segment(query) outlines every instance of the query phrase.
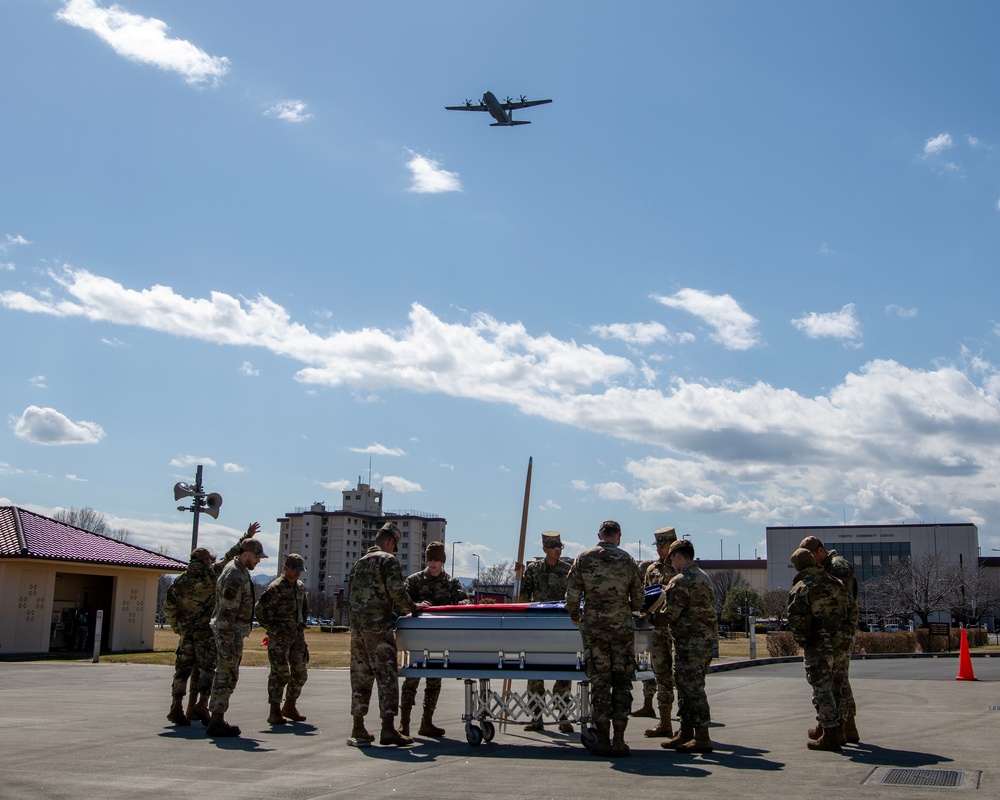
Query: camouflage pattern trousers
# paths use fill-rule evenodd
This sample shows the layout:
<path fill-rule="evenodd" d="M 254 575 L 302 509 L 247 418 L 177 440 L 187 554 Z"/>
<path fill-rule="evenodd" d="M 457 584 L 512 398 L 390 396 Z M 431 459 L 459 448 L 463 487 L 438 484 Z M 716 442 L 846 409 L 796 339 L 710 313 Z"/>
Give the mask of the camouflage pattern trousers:
<path fill-rule="evenodd" d="M 364 716 L 368 713 L 373 686 L 377 685 L 380 715 L 382 719 L 394 717 L 398 709 L 399 699 L 397 653 L 394 631 L 390 628 L 359 629 L 352 626 L 350 635 L 351 639 L 350 671 L 352 694 L 351 716 Z"/>
<path fill-rule="evenodd" d="M 628 720 L 631 711 L 632 695 L 631 691 L 635 668 L 635 656 L 634 633 L 630 625 L 617 630 L 606 631 L 581 628 L 584 648 L 585 671 L 591 682 L 593 720 L 598 727 L 613 720 Z"/>
<path fill-rule="evenodd" d="M 436 709 L 442 686 L 442 678 L 427 678 L 424 693 L 423 708 L 425 712 L 432 713 Z M 412 708 L 415 704 L 420 678 L 406 678 L 403 683 L 400 698 L 400 706 L 404 709 Z"/>
<path fill-rule="evenodd" d="M 652 635 L 651 649 L 650 653 L 652 669 L 656 680 L 650 682 L 655 686 L 657 706 L 669 706 L 673 704 L 674 698 L 673 663 L 672 649 L 673 641 L 668 629 L 654 628 Z M 652 696 L 652 693 L 646 695 L 647 690 L 644 683 L 644 696 Z"/>
<path fill-rule="evenodd" d="M 562 698 L 562 706 L 569 707 L 571 703 L 571 692 L 572 682 L 567 680 L 554 681 L 552 692 L 553 696 Z M 527 680 L 527 692 L 532 695 L 543 696 L 545 692 L 544 681 L 540 680 Z M 559 719 L 566 719 L 566 714 L 560 714 Z M 540 713 L 531 716 L 541 718 L 542 714 Z"/>
<path fill-rule="evenodd" d="M 812 701 L 816 711 L 818 721 L 824 728 L 837 726 L 840 722 L 840 713 L 838 709 L 834 686 L 836 654 L 805 647 L 804 652 L 804 663 L 807 680 L 812 688 Z"/>
<path fill-rule="evenodd" d="M 209 709 L 211 713 L 220 712 L 224 714 L 229 709 L 229 701 L 238 681 L 240 664 L 242 659 L 244 640 L 242 636 L 231 632 L 215 632 L 215 638 L 218 654 L 214 680 L 212 685 L 211 698 Z"/>
<path fill-rule="evenodd" d="M 674 683 L 677 695 L 678 718 L 696 728 L 708 726 L 712 719 L 705 689 L 705 678 L 713 656 L 714 642 L 702 638 L 687 642 L 675 642 L 674 665 Z"/>
<path fill-rule="evenodd" d="M 309 655 L 303 632 L 300 631 L 297 635 L 275 634 L 268 633 L 268 659 L 270 667 L 268 682 L 268 703 L 281 703 L 283 694 L 286 701 L 293 703 L 297 700 L 308 677 L 307 670 Z"/>
<path fill-rule="evenodd" d="M 836 653 L 834 663 L 833 689 L 839 713 L 844 720 L 856 715 L 856 704 L 849 678 L 851 655 L 853 651 L 854 638 L 852 637 L 842 650 Z"/>
<path fill-rule="evenodd" d="M 175 653 L 175 669 L 172 686 L 172 696 L 185 696 L 189 677 L 191 691 L 207 695 L 211 692 L 217 660 L 217 650 L 215 636 L 208 626 L 180 635 Z"/>

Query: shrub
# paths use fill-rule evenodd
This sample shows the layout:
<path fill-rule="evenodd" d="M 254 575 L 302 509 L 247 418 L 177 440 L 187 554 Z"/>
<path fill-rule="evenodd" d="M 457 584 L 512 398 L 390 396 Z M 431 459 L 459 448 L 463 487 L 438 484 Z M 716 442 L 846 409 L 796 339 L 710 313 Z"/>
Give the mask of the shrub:
<path fill-rule="evenodd" d="M 855 634 L 853 654 L 909 653 L 916 652 L 918 641 L 914 634 L 908 631 L 902 631 L 890 633 L 880 632 L 859 632 Z"/>
<path fill-rule="evenodd" d="M 774 658 L 795 656 L 800 652 L 792 634 L 786 631 L 778 631 L 767 634 L 766 644 L 769 655 Z"/>
<path fill-rule="evenodd" d="M 947 650 L 958 650 L 960 646 L 961 628 L 950 628 L 948 642 L 946 643 L 943 636 L 934 636 L 932 642 L 927 628 L 921 628 L 916 631 L 917 642 L 922 652 L 941 652 Z M 967 637 L 970 647 L 980 647 L 988 644 L 988 634 L 984 628 L 968 628 Z"/>

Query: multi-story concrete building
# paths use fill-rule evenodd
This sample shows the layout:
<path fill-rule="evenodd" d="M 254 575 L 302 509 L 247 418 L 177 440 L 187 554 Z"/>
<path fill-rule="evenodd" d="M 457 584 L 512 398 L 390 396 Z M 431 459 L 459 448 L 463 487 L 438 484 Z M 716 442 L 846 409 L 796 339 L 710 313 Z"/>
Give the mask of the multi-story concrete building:
<path fill-rule="evenodd" d="M 359 481 L 356 488 L 343 490 L 342 507 L 338 510 L 328 510 L 323 502 L 314 503 L 309 509 L 301 508 L 276 520 L 280 523 L 278 557 L 279 570 L 286 554 L 294 552 L 303 556 L 306 569 L 301 579 L 313 598 L 325 597 L 332 598 L 347 590 L 347 578 L 352 566 L 374 543 L 375 535 L 385 522 L 392 521 L 400 528 L 402 538 L 397 556 L 404 576 L 423 569 L 426 565 L 424 557 L 426 545 L 433 541 L 445 542 L 446 520 L 438 515 L 409 510 L 384 512 L 382 506 L 382 493 Z"/>

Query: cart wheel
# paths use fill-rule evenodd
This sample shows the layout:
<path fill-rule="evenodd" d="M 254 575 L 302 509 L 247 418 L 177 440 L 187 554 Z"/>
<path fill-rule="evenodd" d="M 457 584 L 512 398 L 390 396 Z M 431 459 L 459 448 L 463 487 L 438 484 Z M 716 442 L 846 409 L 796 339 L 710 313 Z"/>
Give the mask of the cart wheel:
<path fill-rule="evenodd" d="M 484 741 L 488 743 L 494 739 L 496 732 L 494 724 L 488 720 L 482 722 L 482 733 Z"/>
<path fill-rule="evenodd" d="M 466 728 L 466 736 L 468 743 L 472 746 L 479 746 L 483 740 L 483 732 L 477 727 L 472 725 L 471 723 L 467 723 Z"/>
<path fill-rule="evenodd" d="M 596 729 L 583 727 L 580 734 L 581 742 L 588 751 L 592 749 L 597 744 L 597 734 Z"/>

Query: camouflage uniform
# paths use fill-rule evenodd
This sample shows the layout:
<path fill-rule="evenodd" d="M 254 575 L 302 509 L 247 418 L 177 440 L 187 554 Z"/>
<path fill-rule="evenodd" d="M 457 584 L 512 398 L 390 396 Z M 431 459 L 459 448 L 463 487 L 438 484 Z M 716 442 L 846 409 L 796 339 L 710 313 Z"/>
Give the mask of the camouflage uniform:
<path fill-rule="evenodd" d="M 225 554 L 224 558 L 212 565 L 206 565 L 197 557 L 192 558 L 185 572 L 176 578 L 167 589 L 163 612 L 170 627 L 179 637 L 175 655 L 175 669 L 171 692 L 175 697 L 185 695 L 189 676 L 191 692 L 208 696 L 211 691 L 216 667 L 217 655 L 215 639 L 210 624 L 216 600 L 216 582 L 224 566 L 240 553 L 240 545 L 236 544 Z"/>
<path fill-rule="evenodd" d="M 415 611 L 415 606 L 404 589 L 401 569 L 394 555 L 374 545 L 353 566 L 349 575 L 349 607 L 351 634 L 351 655 L 350 664 L 352 695 L 352 717 L 364 717 L 367 713 L 374 682 L 378 687 L 380 717 L 391 720 L 397 713 L 399 701 L 397 650 L 393 625 L 399 608 L 404 613 Z"/>
<path fill-rule="evenodd" d="M 214 715 L 228 711 L 230 696 L 237 685 L 245 638 L 251 633 L 255 596 L 249 571 L 238 558 L 225 565 L 216 585 L 216 603 L 211 625 L 215 637 L 218 654 L 215 676 L 212 687 L 210 711 Z"/>
<path fill-rule="evenodd" d="M 426 569 L 406 577 L 403 588 L 414 603 L 427 601 L 434 605 L 466 605 L 470 603 L 470 598 L 460 582 L 443 571 L 434 577 Z M 432 714 L 436 708 L 442 685 L 442 678 L 427 678 L 423 706 L 425 713 Z M 415 704 L 420 678 L 411 678 L 404 679 L 401 695 L 401 706 L 405 709 L 411 708 Z"/>
<path fill-rule="evenodd" d="M 820 566 L 814 563 L 801 569 L 795 576 L 795 582 L 789 596 L 788 623 L 796 642 L 803 648 L 806 677 L 813 690 L 813 703 L 817 713 L 817 719 L 823 728 L 837 728 L 840 724 L 841 713 L 837 705 L 834 687 L 834 666 L 837 653 L 843 650 L 845 637 L 844 620 L 847 616 L 847 593 L 843 584 Z"/>
<path fill-rule="evenodd" d="M 602 540 L 599 544 L 581 553 L 573 564 L 567 580 L 566 609 L 572 619 L 579 623 L 583 641 L 586 673 L 591 682 L 594 720 L 599 728 L 613 720 L 627 721 L 632 700 L 631 689 L 635 668 L 635 651 L 632 613 L 641 609 L 644 598 L 642 582 L 636 562 L 627 552 L 608 542 Z M 585 603 L 581 612 L 581 597 Z"/>
<path fill-rule="evenodd" d="M 656 693 L 657 705 L 661 707 L 673 705 L 674 697 L 672 643 L 668 622 L 662 614 L 654 614 L 649 617 L 653 628 L 651 648 L 651 664 L 655 677 L 653 681 L 644 682 L 644 692 L 646 683 L 651 683 Z M 677 573 L 667 560 L 653 562 L 647 569 L 644 575 L 644 586 L 667 585 Z"/>
<path fill-rule="evenodd" d="M 300 580 L 290 581 L 283 575 L 270 583 L 263 592 L 255 607 L 256 618 L 267 632 L 270 672 L 268 680 L 268 703 L 281 703 L 283 692 L 287 703 L 294 706 L 307 679 L 307 667 L 309 656 L 304 633 L 309 612 L 308 598 L 303 584 Z"/>
<path fill-rule="evenodd" d="M 707 727 L 712 719 L 705 689 L 705 679 L 718 637 L 717 617 L 711 580 L 696 564 L 689 564 L 671 578 L 665 589 L 666 599 L 657 616 L 661 617 L 660 624 L 667 622 L 674 646 L 674 680 L 677 696 L 678 716 L 682 722 L 696 729 Z"/>
<path fill-rule="evenodd" d="M 652 709 L 652 701 L 656 694 L 657 690 L 657 680 L 654 678 L 643 681 L 643 690 L 644 708 L 648 705 L 649 710 L 648 714 L 638 714 L 633 711 L 633 716 L 639 715 L 644 716 L 654 716 L 655 712 Z M 644 560 L 638 563 L 640 574 L 645 581 L 646 573 L 649 567 L 657 561 L 653 560 Z"/>
<path fill-rule="evenodd" d="M 847 616 L 845 620 L 845 641 L 841 649 L 836 653 L 834 663 L 834 689 L 837 696 L 838 709 L 844 718 L 853 718 L 856 714 L 856 705 L 849 679 L 849 673 L 855 635 L 857 631 L 859 619 L 858 586 L 853 565 L 831 549 L 822 564 L 827 573 L 832 575 L 842 582 L 845 588 L 847 603 Z"/>
<path fill-rule="evenodd" d="M 566 596 L 567 581 L 572 564 L 567 560 L 560 558 L 554 566 L 550 566 L 542 559 L 534 561 L 526 566 L 521 582 L 518 601 L 523 603 L 557 601 L 563 601 Z M 556 696 L 562 697 L 565 705 L 569 706 L 572 682 L 565 680 L 554 681 L 552 693 Z M 527 680 L 527 690 L 529 694 L 542 696 L 545 692 L 543 680 Z"/>

